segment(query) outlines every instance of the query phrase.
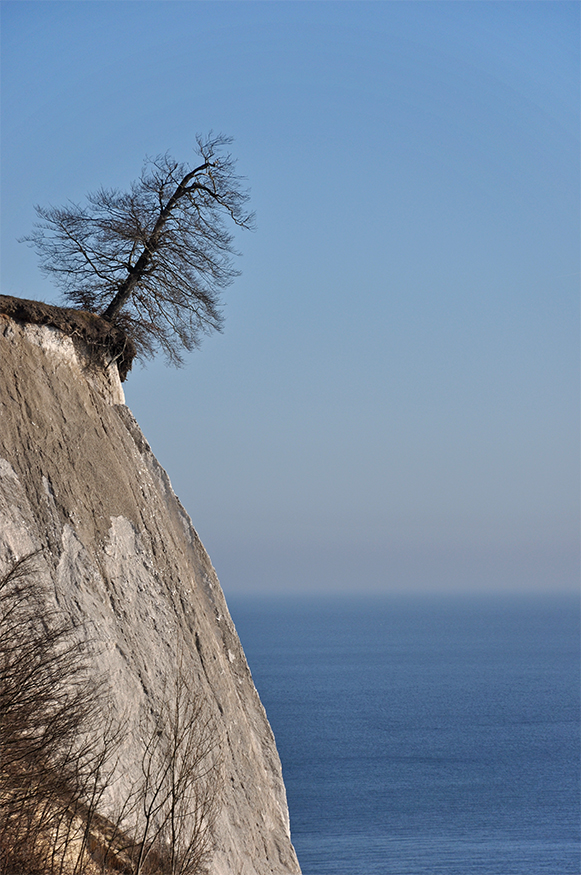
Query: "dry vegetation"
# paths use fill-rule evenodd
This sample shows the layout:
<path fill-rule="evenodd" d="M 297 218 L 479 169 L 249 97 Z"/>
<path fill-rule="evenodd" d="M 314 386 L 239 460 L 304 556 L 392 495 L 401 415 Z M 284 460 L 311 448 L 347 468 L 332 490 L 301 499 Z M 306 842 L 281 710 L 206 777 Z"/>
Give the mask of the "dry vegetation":
<path fill-rule="evenodd" d="M 59 612 L 48 610 L 35 574 L 33 555 L 14 563 L 0 580 L 0 875 L 106 875 L 114 872 L 129 875 L 195 875 L 206 872 L 213 848 L 215 821 L 220 807 L 221 773 L 216 727 L 202 699 L 197 698 L 183 668 L 178 666 L 177 681 L 158 713 L 143 723 L 141 769 L 114 817 L 104 817 L 101 812 L 103 798 L 112 783 L 125 725 L 104 721 L 107 685 L 91 678 L 85 654 L 73 627 Z"/>

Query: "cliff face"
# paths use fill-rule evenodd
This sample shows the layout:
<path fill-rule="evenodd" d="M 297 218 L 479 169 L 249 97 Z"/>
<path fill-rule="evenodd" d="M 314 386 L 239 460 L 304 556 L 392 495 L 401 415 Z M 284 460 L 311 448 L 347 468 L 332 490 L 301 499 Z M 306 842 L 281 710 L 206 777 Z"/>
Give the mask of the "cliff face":
<path fill-rule="evenodd" d="M 223 766 L 223 801 L 217 823 L 217 846 L 211 866 L 211 875 L 259 875 L 300 872 L 291 843 L 285 792 L 273 735 L 255 688 L 214 569 L 188 517 L 125 403 L 117 368 L 97 367 L 81 343 L 51 326 L 26 324 L 0 313 L 0 572 L 15 559 L 40 549 L 37 566 L 48 598 L 71 618 L 99 672 L 109 679 L 111 714 L 123 715 L 127 729 L 114 784 L 119 795 L 139 765 L 134 743 L 143 714 L 155 712 L 181 666 L 218 728 Z M 112 792 L 103 802 L 113 810 L 116 795 Z"/>

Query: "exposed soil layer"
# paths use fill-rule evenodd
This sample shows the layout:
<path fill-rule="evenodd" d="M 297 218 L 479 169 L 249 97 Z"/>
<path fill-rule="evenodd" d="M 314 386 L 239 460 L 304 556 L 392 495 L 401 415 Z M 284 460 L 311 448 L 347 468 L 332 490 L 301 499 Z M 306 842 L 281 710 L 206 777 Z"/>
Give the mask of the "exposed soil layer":
<path fill-rule="evenodd" d="M 66 335 L 83 340 L 96 357 L 107 364 L 116 362 L 121 381 L 125 381 L 136 353 L 136 346 L 121 327 L 112 323 L 95 313 L 69 308 L 60 307 L 33 300 L 24 299 L 0 294 L 0 312 L 20 322 L 51 326 L 59 329 Z"/>

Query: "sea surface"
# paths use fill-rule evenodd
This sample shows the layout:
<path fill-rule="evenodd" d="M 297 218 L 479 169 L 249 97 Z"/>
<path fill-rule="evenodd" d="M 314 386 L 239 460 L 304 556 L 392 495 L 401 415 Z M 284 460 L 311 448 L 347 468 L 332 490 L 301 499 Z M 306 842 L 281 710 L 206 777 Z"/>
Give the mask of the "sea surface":
<path fill-rule="evenodd" d="M 525 596 L 515 597 L 237 597 L 228 601 L 257 686 L 275 734 L 283 766 L 291 818 L 292 838 L 305 875 L 580 875 L 579 834 L 579 601 L 572 597 Z"/>

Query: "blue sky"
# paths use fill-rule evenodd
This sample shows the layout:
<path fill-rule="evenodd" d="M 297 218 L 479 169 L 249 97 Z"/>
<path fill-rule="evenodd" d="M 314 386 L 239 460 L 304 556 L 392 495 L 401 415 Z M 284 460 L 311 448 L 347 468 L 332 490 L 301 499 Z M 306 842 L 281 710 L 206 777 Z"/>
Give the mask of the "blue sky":
<path fill-rule="evenodd" d="M 258 229 L 237 235 L 242 275 L 225 293 L 226 331 L 207 340 L 178 372 L 158 361 L 131 373 L 125 395 L 207 547 L 227 593 L 258 591 L 569 591 L 578 581 L 579 4 L 555 2 L 49 2 L 2 2 L 2 293 L 59 302 L 57 291 L 39 274 L 35 253 L 17 241 L 34 222 L 34 206 L 78 201 L 100 185 L 125 187 L 138 176 L 144 156 L 167 152 L 188 161 L 196 133 L 212 130 L 232 135 L 239 171 L 248 178 Z"/>

